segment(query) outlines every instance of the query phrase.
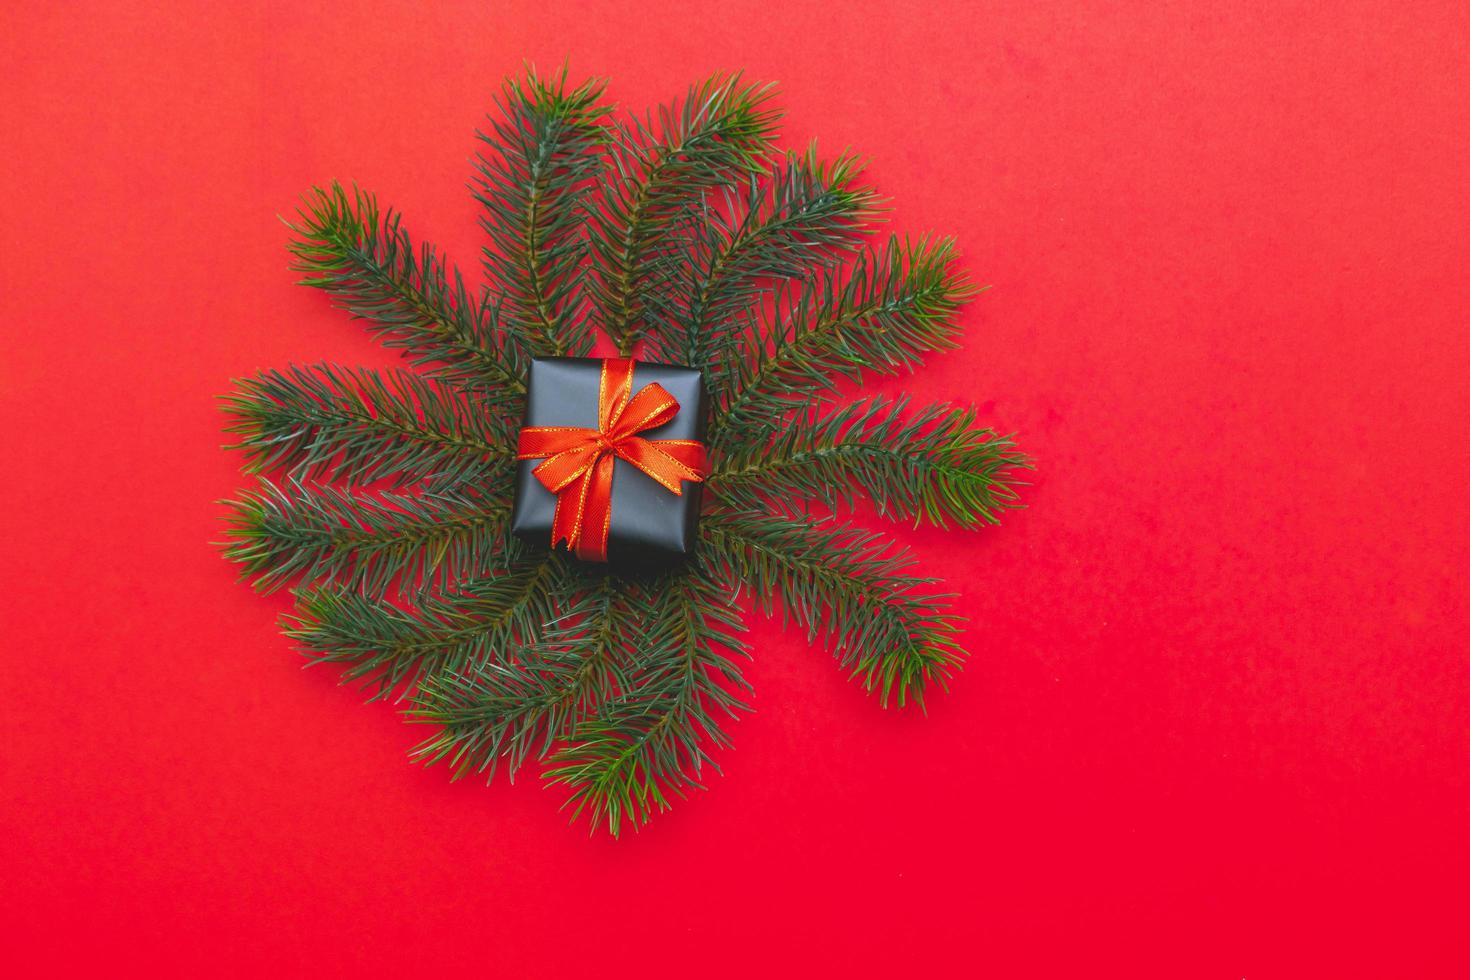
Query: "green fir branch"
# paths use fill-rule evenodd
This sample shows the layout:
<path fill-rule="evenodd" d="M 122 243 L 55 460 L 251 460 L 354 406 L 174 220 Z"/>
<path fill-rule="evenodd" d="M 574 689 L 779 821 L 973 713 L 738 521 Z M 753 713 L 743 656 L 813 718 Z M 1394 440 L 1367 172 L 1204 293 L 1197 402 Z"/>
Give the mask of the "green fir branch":
<path fill-rule="evenodd" d="M 395 487 L 426 480 L 435 489 L 449 489 L 468 481 L 488 485 L 509 479 L 516 435 L 508 424 L 487 410 L 474 392 L 408 371 L 343 368 L 325 364 L 262 372 L 258 377 L 236 380 L 236 391 L 225 399 L 225 411 L 233 418 L 225 431 L 239 440 L 229 448 L 243 450 L 247 473 L 281 471 L 292 478 L 365 484 L 391 476 Z"/>
<path fill-rule="evenodd" d="M 791 515 L 717 510 L 704 516 L 701 527 L 706 560 L 727 570 L 746 587 L 768 615 L 778 599 L 786 617 L 806 627 L 809 642 L 824 638 L 841 664 L 871 692 L 876 691 L 885 707 L 894 696 L 901 707 L 911 699 L 922 707 L 925 688 L 931 682 L 943 689 L 965 656 L 954 635 L 957 619 L 946 611 L 946 595 L 930 592 L 933 580 L 908 576 L 913 560 L 907 551 L 878 534 L 830 522 L 815 523 Z"/>
<path fill-rule="evenodd" d="M 813 146 L 804 154 L 789 153 L 766 176 L 751 175 L 742 188 L 726 188 L 717 207 L 706 201 L 689 229 L 683 260 L 663 288 L 649 298 L 649 353 L 658 359 L 709 369 L 731 333 L 765 302 L 774 281 L 804 278 L 820 265 L 830 263 L 857 245 L 868 222 L 879 214 L 877 193 L 857 183 L 862 167 L 853 156 L 827 163 L 818 159 Z"/>
<path fill-rule="evenodd" d="M 682 101 L 660 109 L 656 123 L 652 116 L 612 125 L 609 129 L 611 165 L 603 176 L 599 201 L 587 214 L 594 274 L 589 283 L 599 318 L 624 357 L 632 354 L 645 329 L 645 305 L 648 294 L 683 262 L 682 232 L 691 207 L 710 189 L 736 185 L 765 165 L 780 114 L 770 106 L 772 87 L 744 83 L 738 74 L 714 77 L 692 88 Z"/>
<path fill-rule="evenodd" d="M 462 583 L 450 592 L 423 591 L 404 607 L 337 585 L 298 590 L 296 612 L 285 620 L 286 634 L 299 643 L 313 664 L 344 664 L 343 681 L 361 685 L 375 699 L 397 692 L 401 699 L 422 682 L 501 662 L 523 645 L 539 642 L 562 613 L 566 596 L 576 596 L 576 585 L 563 563 L 528 554 L 510 563 L 504 573 Z"/>
<path fill-rule="evenodd" d="M 932 580 L 914 576 L 910 554 L 882 536 L 805 512 L 851 507 L 862 493 L 886 516 L 970 528 L 994 522 L 1013 505 L 1026 457 L 966 409 L 869 398 L 833 406 L 847 383 L 914 368 L 928 353 L 955 347 L 957 310 L 976 292 L 954 265 L 950 240 L 895 240 L 862 249 L 864 226 L 882 210 L 851 156 L 823 164 L 812 151 L 773 157 L 777 119 L 769 87 L 722 74 L 691 88 L 685 98 L 638 119 L 609 121 L 600 79 L 577 85 L 530 70 L 507 82 L 481 141 L 472 184 L 486 234 L 486 287 L 470 287 L 437 249 L 411 241 L 398 214 L 355 187 L 314 188 L 289 226 L 293 269 L 423 371 L 294 367 L 240 380 L 225 401 L 228 433 L 258 481 L 227 504 L 226 554 L 261 591 L 295 585 L 296 608 L 283 625 L 312 663 L 332 664 L 370 697 L 404 700 L 409 720 L 434 726 L 413 757 L 465 774 L 515 773 L 539 758 L 547 780 L 568 792 L 566 808 L 617 836 L 700 787 L 751 693 L 739 670 L 748 655 L 736 602 L 744 589 L 768 615 L 777 605 L 884 703 L 918 701 L 962 666 L 956 619 Z M 710 474 L 696 555 L 661 573 L 595 567 L 524 545 L 509 534 L 516 444 L 531 357 L 590 353 L 600 324 L 621 353 L 699 366 L 711 393 Z"/>
<path fill-rule="evenodd" d="M 594 713 L 576 725 L 567 743 L 552 755 L 545 775 L 550 783 L 571 788 L 567 804 L 575 819 L 584 814 L 617 837 L 625 825 L 636 828 L 700 785 L 706 767 L 719 770 L 709 751 L 730 745 L 720 721 L 749 709 L 744 699 L 750 692 L 736 661 L 749 655 L 736 633 L 745 629 L 730 598 L 731 584 L 712 579 L 706 570 L 697 567 L 659 579 L 636 592 L 640 612 L 631 626 L 627 644 L 636 657 L 628 666 L 628 679 L 618 694 L 600 704 Z"/>
<path fill-rule="evenodd" d="M 769 323 L 743 337 L 743 349 L 729 371 L 729 390 L 715 392 L 716 410 L 710 438 L 726 447 L 769 436 L 780 427 L 788 410 L 805 406 L 822 393 L 834 390 L 839 378 L 859 379 L 865 371 L 890 374 L 917 366 L 925 354 L 955 348 L 958 329 L 953 320 L 960 306 L 975 294 L 966 277 L 952 267 L 953 243 L 949 240 L 904 242 L 894 237 L 882 250 L 863 252 L 846 277 L 832 269 L 801 285 L 795 295 L 777 301 Z"/>
<path fill-rule="evenodd" d="M 415 696 L 410 720 L 439 726 L 439 731 L 415 748 L 413 757 L 426 763 L 447 762 L 455 779 L 476 772 L 491 780 L 502 766 L 512 780 L 529 757 L 543 758 L 557 740 L 569 735 L 577 720 L 628 682 L 622 664 L 628 652 L 623 648 L 626 611 L 618 581 L 606 576 L 597 585 L 580 593 L 537 635 L 509 656 L 463 671 L 434 673 Z"/>
<path fill-rule="evenodd" d="M 586 246 L 583 200 L 600 167 L 605 137 L 602 119 L 608 110 L 601 104 L 606 82 L 595 78 L 568 90 L 565 68 L 559 77 L 541 78 L 532 67 L 523 78 L 507 79 L 497 103 L 500 115 L 491 118 L 491 132 L 477 134 L 489 151 L 476 157 L 475 198 L 483 205 L 481 224 L 491 240 L 484 252 L 486 274 L 502 293 L 501 314 L 510 329 L 529 340 L 533 355 L 581 355 L 590 351 L 594 340 L 581 283 Z"/>
<path fill-rule="evenodd" d="M 256 489 L 226 503 L 230 510 L 226 557 L 243 565 L 246 577 L 255 577 L 255 587 L 268 593 L 296 579 L 339 584 L 373 596 L 383 596 L 394 585 L 405 591 L 478 577 L 502 567 L 505 560 L 509 506 L 502 491 L 485 498 L 469 488 L 410 496 L 394 493 L 367 494 L 289 480 L 282 486 L 261 478 Z"/>
<path fill-rule="evenodd" d="M 998 523 L 1001 511 L 1018 506 L 1015 472 L 1030 465 L 1010 440 L 978 426 L 974 409 L 932 405 L 906 420 L 906 397 L 895 402 L 876 396 L 824 415 L 816 412 L 796 413 L 772 441 L 754 440 L 727 449 L 707 485 L 714 495 L 753 508 L 764 506 L 790 507 L 787 502 L 819 503 L 830 508 L 851 507 L 855 491 L 862 490 L 884 516 L 969 528 Z"/>
<path fill-rule="evenodd" d="M 373 196 L 356 188 L 350 194 L 335 182 L 327 189 L 315 188 L 299 210 L 297 223 L 287 223 L 295 238 L 287 245 L 294 258 L 292 270 L 304 274 L 301 284 L 327 291 L 339 308 L 368 322 L 371 331 L 387 346 L 402 349 L 414 365 L 428 365 L 436 376 L 482 390 L 487 403 L 513 417 L 525 392 L 526 341 L 505 328 L 487 296 L 477 302 L 470 297 L 459 272 L 450 268 L 433 245 L 415 246 L 402 228 L 400 215 L 391 209 L 381 212 Z"/>

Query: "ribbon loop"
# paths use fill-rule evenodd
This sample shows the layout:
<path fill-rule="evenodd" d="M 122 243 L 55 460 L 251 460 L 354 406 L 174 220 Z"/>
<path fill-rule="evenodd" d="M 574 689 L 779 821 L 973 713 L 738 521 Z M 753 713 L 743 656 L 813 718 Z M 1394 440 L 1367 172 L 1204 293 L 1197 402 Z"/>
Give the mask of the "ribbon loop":
<path fill-rule="evenodd" d="M 611 488 L 615 459 L 621 459 L 644 472 L 672 494 L 682 495 L 682 481 L 700 482 L 709 474 L 705 446 L 693 440 L 650 440 L 638 434 L 670 422 L 680 412 L 679 402 L 655 381 L 632 393 L 633 361 L 624 357 L 603 360 L 599 388 L 599 428 L 563 427 L 525 427 L 519 434 L 517 460 L 543 459 L 532 471 L 545 488 L 558 496 L 552 530 L 552 547 L 563 541 L 583 560 L 606 561 L 611 511 Z"/>

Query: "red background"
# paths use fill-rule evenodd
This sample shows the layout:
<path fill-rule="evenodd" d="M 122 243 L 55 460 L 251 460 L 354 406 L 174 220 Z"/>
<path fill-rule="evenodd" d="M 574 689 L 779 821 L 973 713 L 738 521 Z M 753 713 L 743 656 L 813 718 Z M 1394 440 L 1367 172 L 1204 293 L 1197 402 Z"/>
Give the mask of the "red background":
<path fill-rule="evenodd" d="M 0 926 L 27 973 L 137 963 L 168 973 L 497 972 L 500 976 L 749 975 L 1466 975 L 1467 765 L 1470 758 L 1466 624 L 1470 209 L 1470 6 L 1441 3 L 721 3 L 244 4 L 140 13 L 135 2 L 13 5 L 0 17 L 3 220 L 1 500 Z M 641 109 L 726 66 L 783 84 L 788 142 L 859 148 L 895 209 L 895 229 L 958 235 L 968 270 L 994 287 L 965 316 L 968 346 L 903 384 L 926 399 L 972 399 L 1039 462 L 1027 509 L 981 535 L 904 532 L 932 571 L 963 591 L 973 658 L 952 693 L 922 715 L 882 710 L 792 631 L 756 623 L 755 702 L 709 791 L 619 843 L 568 825 L 535 779 L 487 788 L 405 762 L 421 732 L 301 663 L 273 622 L 287 600 L 254 596 L 215 553 L 221 499 L 241 485 L 214 400 L 233 377 L 292 362 L 392 363 L 318 295 L 290 284 L 279 221 L 312 182 L 356 178 L 477 275 L 475 207 L 464 186 L 476 127 L 496 85 L 525 58 L 612 77 L 615 98 Z"/>

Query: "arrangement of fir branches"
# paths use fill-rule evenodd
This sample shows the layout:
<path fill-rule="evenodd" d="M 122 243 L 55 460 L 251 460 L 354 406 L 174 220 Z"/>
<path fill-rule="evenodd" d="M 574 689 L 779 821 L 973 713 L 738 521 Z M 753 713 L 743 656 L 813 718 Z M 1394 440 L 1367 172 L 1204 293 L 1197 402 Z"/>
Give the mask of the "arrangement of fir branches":
<path fill-rule="evenodd" d="M 448 764 L 455 774 L 509 772 L 539 759 L 544 778 L 567 789 L 571 809 L 618 834 L 698 787 L 747 696 L 739 595 L 800 625 L 884 703 L 921 702 L 927 685 L 943 686 L 963 659 L 945 597 L 893 541 L 835 518 L 860 492 L 891 518 L 977 528 L 1013 505 L 1022 454 L 960 407 L 909 408 L 903 399 L 837 399 L 838 383 L 902 370 L 956 344 L 955 313 L 975 291 L 954 266 L 950 240 L 867 240 L 881 205 L 853 159 L 778 152 L 771 88 L 717 75 L 643 119 L 614 115 L 599 80 L 576 85 L 531 71 L 506 83 L 477 161 L 474 188 L 485 232 L 484 285 L 469 284 L 435 247 L 413 243 L 396 213 L 359 189 L 314 189 L 291 224 L 293 268 L 419 370 L 376 371 L 323 365 L 268 372 L 241 382 L 227 401 L 230 431 L 258 483 L 229 504 L 228 553 L 263 590 L 292 586 L 297 606 L 285 629 L 314 661 L 340 664 L 348 681 L 406 703 L 409 719 L 434 727 L 415 755 Z M 508 534 L 516 445 L 530 357 L 591 354 L 599 327 L 621 355 L 700 367 L 711 393 L 710 464 L 696 555 L 675 571 L 631 576 L 522 544 Z"/>

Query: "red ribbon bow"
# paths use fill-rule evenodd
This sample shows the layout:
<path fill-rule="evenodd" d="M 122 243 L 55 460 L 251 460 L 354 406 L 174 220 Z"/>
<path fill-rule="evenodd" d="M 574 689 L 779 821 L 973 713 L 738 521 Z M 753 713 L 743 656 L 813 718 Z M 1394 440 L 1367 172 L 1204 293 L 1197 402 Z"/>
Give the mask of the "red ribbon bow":
<path fill-rule="evenodd" d="M 602 362 L 599 398 L 599 428 L 563 427 L 527 427 L 520 430 L 517 459 L 545 459 L 532 472 L 557 498 L 552 531 L 552 547 L 564 540 L 580 559 L 606 562 L 614 462 L 620 458 L 637 467 L 675 495 L 681 495 L 681 481 L 701 482 L 709 471 L 704 446 L 693 440 L 649 440 L 637 434 L 664 424 L 676 417 L 680 405 L 660 384 L 650 383 L 632 395 L 633 360 L 613 357 Z"/>

